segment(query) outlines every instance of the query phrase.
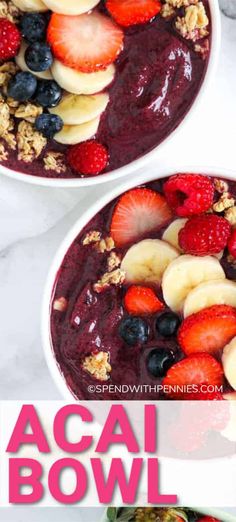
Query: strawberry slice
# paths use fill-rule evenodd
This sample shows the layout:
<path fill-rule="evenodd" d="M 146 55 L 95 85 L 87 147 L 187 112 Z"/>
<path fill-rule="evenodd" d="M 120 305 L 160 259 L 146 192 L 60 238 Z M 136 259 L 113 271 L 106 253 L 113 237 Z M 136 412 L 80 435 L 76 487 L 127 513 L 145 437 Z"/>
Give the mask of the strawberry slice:
<path fill-rule="evenodd" d="M 69 16 L 53 13 L 48 27 L 47 38 L 55 57 L 67 66 L 86 73 L 95 72 L 98 70 L 103 69 L 116 60 L 123 47 L 123 43 L 124 35 L 122 29 L 117 26 L 110 18 L 95 11 L 94 11 L 76 16 Z"/>
<path fill-rule="evenodd" d="M 145 188 L 136 188 L 122 195 L 117 204 L 114 211 L 111 222 L 110 233 L 114 240 L 117 246 L 123 246 L 140 238 L 149 232 L 162 228 L 171 218 L 171 211 L 164 197 L 153 190 Z"/>
<path fill-rule="evenodd" d="M 181 347 L 185 354 L 188 355 L 199 352 L 206 352 L 214 355 L 218 352 L 223 349 L 225 345 L 229 343 L 236 334 L 236 308 L 226 305 L 214 305 L 189 316 L 183 321 L 178 333 L 178 340 Z"/>
<path fill-rule="evenodd" d="M 168 371 L 166 376 L 163 380 L 163 385 L 168 387 L 165 391 L 170 397 L 181 400 L 182 399 L 188 399 L 192 400 L 197 399 L 198 393 L 201 393 L 201 385 L 211 385 L 217 387 L 221 386 L 223 383 L 224 377 L 222 365 L 212 356 L 206 353 L 197 353 L 186 358 L 172 366 Z"/>
<path fill-rule="evenodd" d="M 109 12 L 114 19 L 121 25 L 127 27 L 138 24 L 142 24 L 148 22 L 153 18 L 160 12 L 161 8 L 161 2 L 158 0 L 107 0 L 106 5 Z"/>
<path fill-rule="evenodd" d="M 137 315 L 153 314 L 163 309 L 164 305 L 158 298 L 155 293 L 151 288 L 143 286 L 133 285 L 127 290 L 124 301 L 125 307 L 129 314 L 134 315 L 139 314 Z"/>

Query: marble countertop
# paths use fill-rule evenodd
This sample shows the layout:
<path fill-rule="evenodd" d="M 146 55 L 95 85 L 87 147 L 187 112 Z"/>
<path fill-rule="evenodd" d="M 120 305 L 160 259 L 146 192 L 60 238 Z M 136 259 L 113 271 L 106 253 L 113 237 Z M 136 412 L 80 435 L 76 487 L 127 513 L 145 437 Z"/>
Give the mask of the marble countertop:
<path fill-rule="evenodd" d="M 84 210 L 105 191 L 109 190 L 111 184 L 89 189 L 78 190 L 50 189 L 31 186 L 0 176 L 0 315 L 1 319 L 0 338 L 1 353 L 0 376 L 0 399 L 59 399 L 60 395 L 51 378 L 44 359 L 40 335 L 40 321 L 41 303 L 45 281 L 51 261 L 64 235 Z M 235 100 L 236 84 L 236 69 L 235 65 L 236 45 L 236 22 L 222 16 L 223 40 L 218 73 L 209 93 L 203 102 L 201 108 L 170 145 L 167 153 L 164 149 L 154 163 L 149 165 L 149 170 L 158 173 L 160 167 L 167 166 L 171 169 L 181 168 L 187 165 L 225 167 L 236 171 L 236 104 Z M 72 508 L 68 510 L 58 510 L 57 521 L 97 522 L 101 515 L 101 510 L 88 510 L 84 512 Z M 0 517 L 5 522 L 22 522 L 26 517 L 23 509 L 14 509 L 2 511 Z M 50 522 L 55 516 L 50 509 L 44 509 L 43 522 Z M 42 519 L 40 512 L 35 508 L 32 512 L 31 522 L 37 522 Z"/>

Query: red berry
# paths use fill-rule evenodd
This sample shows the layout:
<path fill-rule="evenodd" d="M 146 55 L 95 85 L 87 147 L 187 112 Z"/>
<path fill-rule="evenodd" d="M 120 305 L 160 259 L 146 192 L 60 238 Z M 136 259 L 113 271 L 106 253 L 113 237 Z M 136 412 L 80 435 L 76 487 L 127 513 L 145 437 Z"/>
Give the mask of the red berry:
<path fill-rule="evenodd" d="M 178 341 L 183 352 L 187 355 L 195 353 L 204 352 L 215 354 L 224 348 L 236 334 L 236 308 L 226 305 L 214 305 L 210 307 L 193 314 L 184 319 L 178 332 Z"/>
<path fill-rule="evenodd" d="M 161 8 L 161 2 L 158 0 L 107 0 L 106 6 L 111 15 L 116 21 L 120 25 L 127 27 L 138 24 L 142 24 L 148 22 L 160 12 Z"/>
<path fill-rule="evenodd" d="M 184 252 L 189 254 L 201 256 L 210 255 L 218 253 L 226 247 L 231 228 L 229 222 L 224 218 L 213 214 L 211 215 L 205 215 L 195 216 L 189 219 L 183 228 L 179 231 L 179 245 Z"/>
<path fill-rule="evenodd" d="M 214 187 L 210 178 L 197 174 L 185 173 L 187 174 L 178 174 L 171 177 L 164 185 L 164 191 L 168 202 L 171 208 L 173 208 L 177 215 L 181 217 L 187 217 L 205 212 L 213 205 L 214 191 Z"/>
<path fill-rule="evenodd" d="M 122 195 L 117 204 L 113 213 L 110 230 L 110 232 L 117 246 L 123 246 L 142 237 L 147 233 L 161 228 L 169 222 L 171 218 L 171 212 L 164 197 L 157 192 L 147 188 L 137 188 L 127 192 Z"/>
<path fill-rule="evenodd" d="M 86 73 L 95 72 L 98 70 L 106 68 L 109 64 L 113 63 L 123 49 L 123 41 L 124 37 L 123 30 L 110 18 L 95 10 L 76 16 L 70 16 L 54 13 L 52 14 L 48 28 L 47 37 L 55 57 L 67 66 Z"/>
<path fill-rule="evenodd" d="M 228 248 L 229 252 L 232 257 L 236 258 L 236 229 L 234 229 L 231 234 L 228 243 Z"/>
<path fill-rule="evenodd" d="M 97 175 L 101 173 L 106 167 L 108 163 L 109 158 L 107 149 L 100 143 L 94 140 L 89 141 L 85 142 L 69 147 L 67 154 L 67 159 L 69 164 L 71 168 L 83 175 Z"/>
<path fill-rule="evenodd" d="M 201 392 L 201 385 L 206 385 L 219 386 L 223 385 L 224 375 L 222 365 L 213 357 L 207 353 L 197 353 L 182 360 L 174 365 L 168 370 L 167 374 L 163 380 L 163 385 L 168 388 L 164 390 L 166 394 L 173 398 L 181 400 L 182 399 L 196 399 L 199 392 Z"/>
<path fill-rule="evenodd" d="M 21 35 L 18 29 L 15 24 L 4 18 L 0 18 L 0 60 L 7 60 L 12 58 L 16 56 L 18 52 L 20 46 L 21 40 Z"/>
<path fill-rule="evenodd" d="M 138 315 L 153 314 L 163 309 L 164 305 L 158 298 L 155 293 L 151 288 L 143 286 L 139 286 L 133 285 L 127 290 L 124 301 L 125 307 L 128 312 L 133 315 Z"/>
<path fill-rule="evenodd" d="M 204 516 L 200 518 L 196 521 L 199 522 L 221 522 L 220 520 L 215 518 L 216 517 L 208 516 Z"/>

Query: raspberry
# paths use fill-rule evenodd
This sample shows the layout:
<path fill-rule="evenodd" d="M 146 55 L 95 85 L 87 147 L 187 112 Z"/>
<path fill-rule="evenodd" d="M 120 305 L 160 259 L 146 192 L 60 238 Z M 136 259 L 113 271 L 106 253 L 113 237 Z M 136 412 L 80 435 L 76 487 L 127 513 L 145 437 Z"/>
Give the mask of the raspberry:
<path fill-rule="evenodd" d="M 187 174 L 178 174 L 171 177 L 164 185 L 164 190 L 168 203 L 175 211 L 178 216 L 182 217 L 186 217 L 206 212 L 213 204 L 214 192 L 214 187 L 210 178 L 197 174 L 185 173 Z"/>
<path fill-rule="evenodd" d="M 234 229 L 229 239 L 228 244 L 228 248 L 229 252 L 232 257 L 236 258 L 236 229 Z"/>
<path fill-rule="evenodd" d="M 202 256 L 216 254 L 218 253 L 226 247 L 228 239 L 230 235 L 230 224 L 225 218 L 214 215 L 201 215 L 199 216 L 195 216 L 189 219 L 183 228 L 179 231 L 179 244 L 185 253 L 195 255 Z"/>
<path fill-rule="evenodd" d="M 67 157 L 70 167 L 83 175 L 96 175 L 101 173 L 106 167 L 108 163 L 109 159 L 108 152 L 106 148 L 101 144 L 94 140 L 84 142 L 77 145 L 71 146 L 67 153 Z"/>
<path fill-rule="evenodd" d="M 7 60 L 12 58 L 17 55 L 20 46 L 21 40 L 21 35 L 17 27 L 11 22 L 6 19 L 1 18 L 0 21 L 0 60 Z"/>

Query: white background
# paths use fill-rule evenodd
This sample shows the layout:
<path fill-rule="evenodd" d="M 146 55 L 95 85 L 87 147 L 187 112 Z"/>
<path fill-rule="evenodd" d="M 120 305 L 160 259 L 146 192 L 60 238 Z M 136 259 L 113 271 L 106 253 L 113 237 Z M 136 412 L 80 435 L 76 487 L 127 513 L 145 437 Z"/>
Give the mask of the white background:
<path fill-rule="evenodd" d="M 63 236 L 78 217 L 98 196 L 109 189 L 108 185 L 85 190 L 51 190 L 22 184 L 6 178 L 2 176 L 0 180 L 0 313 L 1 323 L 0 340 L 1 352 L 0 385 L 0 399 L 58 399 L 60 396 L 49 374 L 44 359 L 40 336 L 40 310 L 42 294 L 45 280 L 51 260 Z M 201 108 L 179 136 L 170 145 L 148 169 L 158 175 L 158 168 L 169 165 L 170 170 L 189 165 L 225 167 L 236 170 L 236 22 L 223 17 L 223 38 L 220 62 L 216 78 L 207 97 L 203 102 Z M 0 520 L 4 522 L 23 522 L 28 518 L 32 522 L 44 521 L 73 522 L 97 522 L 101 514 L 101 510 L 84 512 L 73 508 L 58 511 L 48 509 L 31 511 L 29 517 L 29 509 L 13 509 L 0 511 Z"/>

